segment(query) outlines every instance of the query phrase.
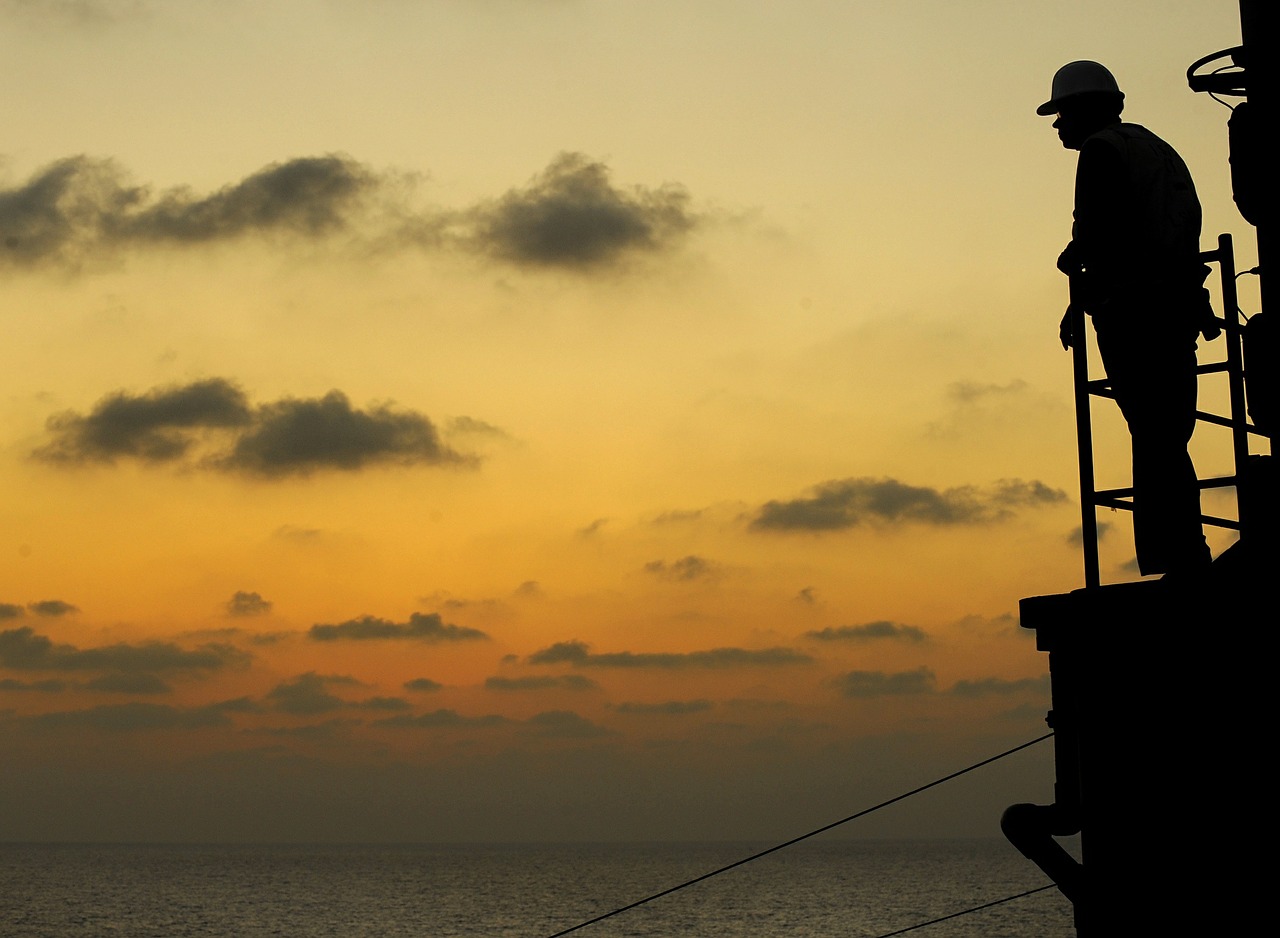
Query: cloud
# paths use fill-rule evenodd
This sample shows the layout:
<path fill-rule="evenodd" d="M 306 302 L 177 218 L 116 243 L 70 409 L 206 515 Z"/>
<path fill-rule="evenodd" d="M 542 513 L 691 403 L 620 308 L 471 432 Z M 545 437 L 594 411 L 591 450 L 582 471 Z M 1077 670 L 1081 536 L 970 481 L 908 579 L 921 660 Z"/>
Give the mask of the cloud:
<path fill-rule="evenodd" d="M 143 15 L 148 8 L 148 4 L 142 0 L 0 0 L 0 13 L 22 19 L 39 26 L 65 27 L 78 30 L 97 31 L 122 21 Z"/>
<path fill-rule="evenodd" d="M 936 677 L 930 669 L 923 666 L 914 670 L 891 673 L 880 671 L 851 671 L 841 676 L 836 683 L 844 696 L 852 698 L 870 698 L 890 696 L 909 696 L 934 694 L 936 687 Z"/>
<path fill-rule="evenodd" d="M 115 162 L 81 155 L 61 159 L 39 170 L 23 185 L 0 191 L 0 265 L 33 266 L 46 263 L 72 268 L 125 247 L 152 244 L 186 245 L 230 240 L 252 234 L 279 234 L 315 238 L 343 229 L 362 207 L 363 198 L 379 186 L 379 178 L 349 157 L 333 154 L 320 157 L 305 157 L 272 164 L 208 196 L 198 197 L 185 187 L 170 189 L 153 198 L 148 187 L 134 185 Z"/>
<path fill-rule="evenodd" d="M 327 687 L 332 684 L 351 685 L 359 683 L 350 677 L 337 675 L 320 675 L 314 672 L 307 672 L 290 681 L 279 684 L 264 695 L 277 710 L 297 715 L 312 715 L 331 712 L 348 707 L 347 702 L 328 692 Z"/>
<path fill-rule="evenodd" d="M 863 523 L 912 522 L 935 525 L 980 524 L 1002 520 L 1013 515 L 1015 509 L 1060 503 L 1066 499 L 1066 494 L 1041 482 L 1006 479 L 985 488 L 965 486 L 942 490 L 905 484 L 895 479 L 863 477 L 829 481 L 814 487 L 808 496 L 786 501 L 769 501 L 760 508 L 750 523 L 751 529 L 769 531 L 825 531 L 847 529 Z"/>
<path fill-rule="evenodd" d="M 4 603 L 0 603 L 0 620 L 12 619 L 22 617 L 25 613 L 24 607 L 18 604 Z"/>
<path fill-rule="evenodd" d="M 617 712 L 631 714 L 647 714 L 680 715 L 710 711 L 713 707 L 711 701 L 702 699 L 683 701 L 670 701 L 659 703 L 648 703 L 626 702 L 617 704 L 613 709 Z"/>
<path fill-rule="evenodd" d="M 959 681 L 948 691 L 952 695 L 971 698 L 998 695 L 1013 695 L 1026 693 L 1045 694 L 1049 693 L 1049 676 L 1046 674 L 1039 677 L 1011 680 L 996 678 L 986 678 L 972 681 L 968 680 Z"/>
<path fill-rule="evenodd" d="M 34 726 L 50 728 L 87 728 L 121 732 L 147 730 L 182 729 L 195 729 L 230 725 L 230 721 L 225 712 L 227 708 L 218 704 L 196 708 L 181 708 L 153 703 L 131 702 L 122 704 L 98 706 L 90 709 L 49 713 L 26 718 L 25 722 Z"/>
<path fill-rule="evenodd" d="M 0 632 L 0 665 L 17 670 L 73 671 L 98 670 L 130 674 L 143 672 L 212 671 L 247 663 L 251 656 L 226 644 L 208 644 L 189 650 L 168 642 L 151 641 L 138 644 L 121 643 L 82 650 L 67 644 L 54 644 L 49 638 L 36 634 L 29 626 Z"/>
<path fill-rule="evenodd" d="M 357 709 L 380 711 L 402 711 L 412 709 L 412 704 L 400 697 L 374 696 L 350 705 Z"/>
<path fill-rule="evenodd" d="M 1068 534 L 1064 540 L 1071 548 L 1078 549 L 1084 543 L 1083 530 L 1082 526 L 1076 525 Z M 1113 527 L 1111 523 L 1099 521 L 1096 526 L 1097 540 L 1101 541 L 1107 536 Z"/>
<path fill-rule="evenodd" d="M 472 460 L 442 445 L 433 423 L 417 412 L 396 410 L 388 405 L 376 405 L 365 411 L 353 408 L 345 394 L 333 389 L 320 399 L 286 399 L 260 406 L 251 427 L 238 437 L 229 455 L 220 462 L 225 467 L 267 477 L 306 474 L 319 469 L 356 470 L 372 464 L 411 464 L 450 465 L 475 464 Z"/>
<path fill-rule="evenodd" d="M 669 563 L 661 560 L 652 561 L 644 565 L 645 571 L 665 580 L 678 581 L 690 581 L 700 579 L 715 579 L 721 572 L 719 566 L 697 555 L 689 555 Z"/>
<path fill-rule="evenodd" d="M 531 655 L 526 659 L 533 664 L 548 664 L 567 663 L 577 667 L 643 668 L 675 670 L 694 669 L 720 669 L 746 667 L 771 667 L 807 664 L 813 661 L 811 656 L 788 648 L 748 649 L 730 647 L 684 653 L 643 653 L 621 652 L 598 654 L 590 653 L 588 644 L 578 641 L 556 643 Z"/>
<path fill-rule="evenodd" d="M 374 174 L 347 156 L 332 154 L 320 157 L 305 157 L 269 165 L 239 182 L 201 199 L 182 188 L 167 191 L 152 205 L 127 217 L 117 226 L 124 238 L 168 242 L 194 242 L 229 239 L 253 232 L 287 231 L 312 236 L 325 234 L 345 226 L 348 215 L 361 195 L 378 185 Z"/>
<path fill-rule="evenodd" d="M 1005 385 L 964 381 L 951 383 L 947 390 L 948 396 L 957 403 L 963 405 L 973 404 L 985 398 L 1015 396 L 1027 391 L 1028 385 L 1023 379 L 1015 379 Z"/>
<path fill-rule="evenodd" d="M 513 189 L 494 203 L 474 209 L 475 243 L 486 252 L 516 265 L 548 268 L 557 267 L 582 270 L 607 266 L 636 251 L 654 252 L 668 246 L 696 224 L 684 189 L 669 185 L 654 189 L 637 186 L 627 190 L 616 188 L 610 181 L 608 167 L 579 153 L 562 153 L 523 189 Z"/>
<path fill-rule="evenodd" d="M 162 694 L 170 691 L 169 685 L 152 673 L 116 673 L 102 676 L 88 682 L 84 685 L 86 689 L 114 693 L 139 694 Z"/>
<path fill-rule="evenodd" d="M 29 603 L 27 608 L 36 615 L 46 617 L 59 617 L 78 612 L 79 608 L 74 605 L 61 600 L 45 600 Z"/>
<path fill-rule="evenodd" d="M 511 722 L 506 718 L 496 714 L 476 717 L 461 716 L 453 709 L 440 709 L 429 713 L 413 716 L 403 715 L 376 721 L 375 725 L 406 728 L 446 728 L 469 727 L 489 727 L 502 725 Z"/>
<path fill-rule="evenodd" d="M 60 465 L 110 464 L 123 457 L 151 464 L 174 463 L 192 454 L 198 442 L 227 436 L 226 448 L 188 464 L 201 468 L 240 472 L 264 479 L 306 475 L 319 470 L 356 470 L 375 465 L 474 465 L 476 460 L 444 446 L 432 422 L 422 414 L 380 403 L 364 410 L 353 406 L 343 393 L 333 389 L 321 398 L 287 398 L 252 407 L 243 390 L 225 378 L 209 378 L 182 385 L 157 388 L 137 395 L 117 390 L 103 399 L 85 416 L 70 410 L 50 417 L 46 425 L 53 439 L 32 453 L 35 458 Z"/>
<path fill-rule="evenodd" d="M 261 595 L 256 592 L 237 591 L 225 605 L 227 614 L 234 617 L 244 617 L 268 614 L 273 606 L 272 602 L 263 599 Z"/>
<path fill-rule="evenodd" d="M 67 683 L 57 680 L 47 680 L 31 682 L 25 682 L 13 679 L 0 679 L 0 691 L 9 691 L 24 692 L 31 691 L 49 693 L 60 693 L 67 689 Z"/>
<path fill-rule="evenodd" d="M 404 682 L 403 687 L 407 690 L 421 692 L 434 692 L 442 689 L 443 684 L 427 678 L 417 678 Z"/>
<path fill-rule="evenodd" d="M 195 442 L 193 430 L 243 427 L 251 423 L 252 413 L 243 390 L 225 379 L 211 378 L 180 386 L 157 388 L 138 396 L 119 390 L 102 399 L 86 417 L 70 411 L 50 417 L 46 426 L 55 438 L 33 454 L 44 460 L 72 464 L 113 461 L 119 457 L 133 457 L 145 462 L 169 462 L 183 457 Z"/>
<path fill-rule="evenodd" d="M 533 691 L 550 689 L 586 690 L 595 689 L 599 686 L 593 681 L 580 675 L 564 675 L 560 676 L 532 676 L 513 678 L 494 676 L 487 678 L 484 685 L 486 689 L 499 692 L 518 691 Z"/>
<path fill-rule="evenodd" d="M 805 637 L 821 641 L 861 643 L 879 640 L 889 640 L 916 643 L 925 641 L 928 637 L 923 630 L 917 627 L 885 621 L 878 621 L 864 624 L 825 628 L 804 633 Z"/>
<path fill-rule="evenodd" d="M 309 634 L 313 640 L 322 641 L 351 640 L 414 640 L 434 643 L 479 640 L 489 640 L 487 633 L 476 629 L 445 623 L 438 614 L 412 613 L 407 623 L 397 623 L 368 615 L 336 624 L 317 624 L 310 627 Z"/>
<path fill-rule="evenodd" d="M 544 711 L 526 720 L 526 725 L 534 731 L 534 735 L 547 738 L 589 739 L 617 735 L 614 731 L 604 728 L 573 712 L 572 711 Z"/>
<path fill-rule="evenodd" d="M 677 185 L 617 187 L 612 184 L 608 166 L 578 153 L 562 153 L 524 187 L 510 190 L 502 197 L 459 209 L 419 209 L 408 204 L 417 178 L 401 173 L 376 171 L 344 154 L 299 157 L 273 163 L 208 195 L 182 185 L 156 193 L 147 185 L 135 183 L 116 161 L 80 155 L 63 158 L 41 168 L 24 182 L 0 190 L 0 267 L 25 268 L 52 266 L 74 271 L 103 263 L 125 251 L 158 246 L 184 248 L 260 237 L 314 242 L 339 237 L 365 252 L 451 248 L 475 251 L 524 268 L 558 268 L 582 271 L 605 269 L 636 253 L 656 253 L 669 247 L 698 223 L 685 190 Z M 457 428 L 463 432 L 490 432 L 497 428 L 463 417 Z M 103 9 L 81 0 L 80 9 Z"/>
<path fill-rule="evenodd" d="M 537 581 L 529 580 L 523 582 L 517 586 L 512 595 L 518 598 L 525 599 L 541 599 L 546 596 L 540 584 Z"/>

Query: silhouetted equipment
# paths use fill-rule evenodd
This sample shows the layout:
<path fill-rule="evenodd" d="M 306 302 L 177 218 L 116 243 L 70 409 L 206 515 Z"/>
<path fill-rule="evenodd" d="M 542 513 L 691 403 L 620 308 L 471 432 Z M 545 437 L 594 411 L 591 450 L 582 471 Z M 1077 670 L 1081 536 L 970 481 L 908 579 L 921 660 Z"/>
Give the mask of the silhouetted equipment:
<path fill-rule="evenodd" d="M 1155 579 L 1103 585 L 1099 578 L 1096 509 L 1132 509 L 1132 489 L 1095 489 L 1090 411 L 1093 397 L 1112 397 L 1108 381 L 1089 378 L 1083 313 L 1073 301 L 1073 347 L 1086 586 L 1067 593 L 1021 599 L 1021 626 L 1036 631 L 1037 649 L 1048 653 L 1055 751 L 1054 804 L 1013 805 L 1000 823 L 1010 841 L 1045 872 L 1072 902 L 1081 938 L 1171 934 L 1232 933 L 1252 925 L 1259 907 L 1237 899 L 1262 880 L 1253 856 L 1258 828 L 1250 818 L 1262 794 L 1251 790 L 1244 737 L 1268 711 L 1260 701 L 1267 679 L 1251 675 L 1232 636 L 1252 622 L 1271 622 L 1276 531 L 1274 468 L 1274 340 L 1268 321 L 1267 265 L 1277 172 L 1263 130 L 1276 124 L 1273 70 L 1277 62 L 1272 0 L 1240 0 L 1243 46 L 1206 56 L 1187 70 L 1192 90 L 1246 97 L 1230 121 L 1233 194 L 1244 218 L 1257 228 L 1263 311 L 1246 318 L 1239 310 L 1232 242 L 1226 234 L 1200 260 L 1218 266 L 1225 356 L 1218 362 L 1198 365 L 1197 374 L 1227 374 L 1229 414 L 1196 413 L 1197 421 L 1230 428 L 1234 470 L 1230 476 L 1197 481 L 1201 488 L 1235 487 L 1236 518 L 1202 517 L 1202 523 L 1238 530 L 1240 538 L 1205 568 Z M 1081 860 L 1077 862 L 1054 838 L 1080 833 Z M 1203 74 L 1201 68 L 1228 58 L 1230 62 Z M 1267 452 L 1250 451 L 1259 440 Z"/>

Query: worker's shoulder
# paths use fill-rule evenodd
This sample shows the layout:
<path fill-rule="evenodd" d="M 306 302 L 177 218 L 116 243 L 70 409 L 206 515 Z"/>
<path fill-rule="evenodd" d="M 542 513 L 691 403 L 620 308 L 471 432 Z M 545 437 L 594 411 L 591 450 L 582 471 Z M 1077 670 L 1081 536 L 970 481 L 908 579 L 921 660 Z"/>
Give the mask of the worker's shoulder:
<path fill-rule="evenodd" d="M 1089 160 L 1106 159 L 1108 153 L 1116 154 L 1126 162 L 1154 159 L 1162 161 L 1183 162 L 1173 146 L 1143 125 L 1128 123 L 1117 123 L 1098 131 L 1086 139 L 1081 146 L 1081 157 Z"/>
<path fill-rule="evenodd" d="M 1092 134 L 1084 141 L 1084 145 L 1095 144 L 1106 144 L 1118 149 L 1123 149 L 1127 143 L 1134 141 L 1147 141 L 1156 142 L 1167 145 L 1162 139 L 1143 125 L 1123 122 L 1110 125 Z"/>

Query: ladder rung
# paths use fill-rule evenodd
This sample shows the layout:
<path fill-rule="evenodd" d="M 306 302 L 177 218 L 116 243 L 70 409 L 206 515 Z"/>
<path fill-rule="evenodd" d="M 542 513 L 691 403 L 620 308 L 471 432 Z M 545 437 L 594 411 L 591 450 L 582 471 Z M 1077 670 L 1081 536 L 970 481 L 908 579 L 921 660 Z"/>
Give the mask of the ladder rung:
<path fill-rule="evenodd" d="M 1196 420 L 1229 428 L 1234 426 L 1233 421 L 1228 417 L 1197 410 L 1196 413 Z"/>
<path fill-rule="evenodd" d="M 1206 524 L 1227 529 L 1240 530 L 1241 526 L 1238 520 L 1220 518 L 1212 516 L 1202 515 L 1201 520 L 1202 524 Z"/>
<path fill-rule="evenodd" d="M 1198 480 L 1200 489 L 1232 487 L 1237 486 L 1237 476 L 1231 475 L 1232 476 L 1215 477 Z"/>
<path fill-rule="evenodd" d="M 1228 361 L 1223 361 L 1207 363 L 1198 365 L 1196 369 L 1197 374 L 1205 374 L 1227 372 L 1231 369 Z"/>

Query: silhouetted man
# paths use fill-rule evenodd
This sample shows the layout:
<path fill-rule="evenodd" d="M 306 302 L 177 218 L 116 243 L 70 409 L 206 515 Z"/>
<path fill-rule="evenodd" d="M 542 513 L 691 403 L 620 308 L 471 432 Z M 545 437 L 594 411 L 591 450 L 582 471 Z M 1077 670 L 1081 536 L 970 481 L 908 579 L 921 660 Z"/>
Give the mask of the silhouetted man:
<path fill-rule="evenodd" d="M 1054 126 L 1064 147 L 1078 151 L 1072 238 L 1058 260 L 1058 268 L 1072 279 L 1072 304 L 1078 304 L 1092 317 L 1105 370 L 1132 437 L 1135 544 L 1141 574 L 1189 571 L 1211 560 L 1201 527 L 1199 488 L 1187 447 L 1194 429 L 1197 389 L 1195 341 L 1202 328 L 1211 339 L 1217 331 L 1202 283 L 1209 270 L 1198 261 L 1201 209 L 1188 168 L 1173 148 L 1142 126 L 1120 122 L 1124 96 L 1111 73 L 1097 62 L 1079 61 L 1065 65 L 1054 75 L 1051 99 L 1036 110 L 1039 115 L 1057 114 Z M 1070 308 L 1059 330 L 1064 349 L 1082 338 L 1070 335 Z"/>

